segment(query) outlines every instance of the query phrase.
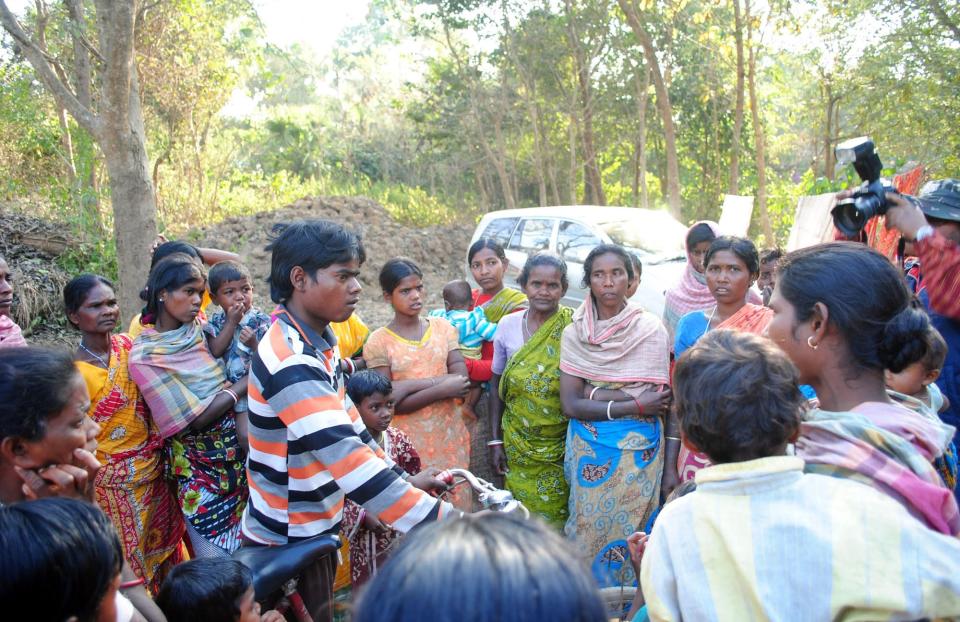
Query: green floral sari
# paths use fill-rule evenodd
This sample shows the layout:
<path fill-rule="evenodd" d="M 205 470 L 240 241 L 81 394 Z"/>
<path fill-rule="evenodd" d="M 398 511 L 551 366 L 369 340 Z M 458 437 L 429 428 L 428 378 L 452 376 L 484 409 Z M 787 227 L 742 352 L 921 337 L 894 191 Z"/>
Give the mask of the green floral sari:
<path fill-rule="evenodd" d="M 560 530 L 567 519 L 569 490 L 563 468 L 568 421 L 563 414 L 559 394 L 559 370 L 561 338 L 564 328 L 572 322 L 573 309 L 562 307 L 511 357 L 500 378 L 499 393 L 505 405 L 502 421 L 504 446 L 510 471 L 506 477 L 506 487 L 530 510 L 539 515 Z"/>

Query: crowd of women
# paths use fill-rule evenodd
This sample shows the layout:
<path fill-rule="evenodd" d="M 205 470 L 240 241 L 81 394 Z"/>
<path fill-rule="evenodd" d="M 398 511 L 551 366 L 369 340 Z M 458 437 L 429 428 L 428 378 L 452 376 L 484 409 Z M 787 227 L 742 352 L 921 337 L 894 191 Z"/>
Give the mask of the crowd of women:
<path fill-rule="evenodd" d="M 957 471 L 951 448 L 953 433 L 926 404 L 893 399 L 884 383 L 884 372 L 899 372 L 928 354 L 931 329 L 925 313 L 914 305 L 897 268 L 877 252 L 849 244 L 821 245 L 785 256 L 766 307 L 754 286 L 760 274 L 760 254 L 750 240 L 721 236 L 713 222 L 693 224 L 687 235 L 688 262 L 682 281 L 667 292 L 663 319 L 630 302 L 642 276 L 642 263 L 625 248 L 606 244 L 595 247 L 584 261 L 583 284 L 590 294 L 577 310 L 560 305 L 570 285 L 565 261 L 547 252 L 531 256 L 519 272 L 520 292 L 503 286 L 508 260 L 497 242 L 482 238 L 468 249 L 469 270 L 478 285 L 472 301 L 498 329 L 470 372 L 489 389 L 489 461 L 506 486 L 524 505 L 571 541 L 601 587 L 635 582 L 627 540 L 634 532 L 649 532 L 665 499 L 711 462 L 685 439 L 671 406 L 672 363 L 711 331 L 726 329 L 766 336 L 790 357 L 811 401 L 793 446 L 811 471 L 855 479 L 891 495 L 932 530 L 960 535 L 960 514 L 951 488 Z M 0 347 L 16 347 L 0 359 L 0 502 L 15 503 L 83 479 L 77 471 L 92 451 L 101 465 L 93 483 L 96 501 L 116 527 L 129 570 L 154 594 L 172 568 L 188 557 L 227 556 L 241 544 L 241 520 L 249 492 L 246 482 L 246 374 L 230 374 L 208 343 L 205 311 L 211 297 L 220 307 L 217 331 L 234 330 L 236 343 L 255 343 L 265 325 L 242 332 L 252 314 L 252 280 L 230 254 L 168 241 L 156 248 L 144 292 L 145 307 L 127 334 L 116 331 L 121 319 L 113 285 L 100 275 L 79 275 L 64 289 L 65 316 L 81 335 L 76 352 L 31 357 L 18 327 L 10 320 L 11 269 L 0 259 Z M 460 406 L 469 387 L 467 367 L 457 351 L 457 330 L 444 319 L 423 314 L 425 286 L 418 265 L 399 257 L 382 266 L 379 281 L 385 303 L 394 309 L 393 321 L 369 334 L 357 317 L 333 327 L 348 374 L 364 366 L 389 378 L 399 396 L 394 425 L 405 433 L 425 466 L 468 468 L 472 422 Z M 208 283 L 203 263 L 236 266 L 236 270 Z M 470 510 L 470 499 L 455 496 L 454 504 Z"/>

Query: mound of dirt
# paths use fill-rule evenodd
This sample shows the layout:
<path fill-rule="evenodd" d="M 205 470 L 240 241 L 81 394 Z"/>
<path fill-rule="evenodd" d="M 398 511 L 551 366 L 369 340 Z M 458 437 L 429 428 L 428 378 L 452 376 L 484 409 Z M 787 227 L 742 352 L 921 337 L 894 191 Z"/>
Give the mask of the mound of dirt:
<path fill-rule="evenodd" d="M 464 277 L 465 256 L 473 231 L 472 223 L 459 223 L 421 228 L 410 227 L 399 223 L 378 203 L 365 197 L 320 197 L 300 200 L 293 204 L 271 212 L 264 212 L 248 217 L 230 218 L 218 224 L 196 232 L 189 237 L 199 246 L 236 251 L 255 279 L 255 305 L 267 312 L 275 306 L 269 299 L 269 289 L 265 283 L 270 267 L 270 254 L 263 249 L 269 241 L 272 227 L 276 224 L 307 218 L 324 218 L 343 224 L 362 235 L 367 258 L 359 278 L 363 287 L 358 313 L 372 330 L 386 324 L 393 318 L 392 310 L 382 298 L 378 280 L 379 268 L 390 258 L 404 256 L 413 260 L 423 270 L 427 296 L 426 309 L 442 308 L 441 289 L 448 280 Z"/>
<path fill-rule="evenodd" d="M 30 343 L 48 345 L 73 343 L 77 335 L 67 329 L 62 308 L 62 290 L 71 277 L 56 264 L 55 259 L 75 242 L 63 233 L 69 229 L 65 225 L 32 217 L 15 211 L 3 210 L 0 214 L 0 253 L 6 260 L 14 275 L 14 304 L 11 316 L 22 328 Z"/>

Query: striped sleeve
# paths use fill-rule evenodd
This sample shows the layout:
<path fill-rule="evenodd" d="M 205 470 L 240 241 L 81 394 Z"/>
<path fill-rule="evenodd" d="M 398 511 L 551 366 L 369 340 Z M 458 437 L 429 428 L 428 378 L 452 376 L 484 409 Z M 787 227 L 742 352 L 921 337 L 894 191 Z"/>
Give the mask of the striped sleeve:
<path fill-rule="evenodd" d="M 478 335 L 485 341 L 492 341 L 497 331 L 497 324 L 487 320 L 482 308 L 476 308 L 471 314 L 471 321 L 475 323 L 473 327 L 473 332 Z"/>
<path fill-rule="evenodd" d="M 932 310 L 944 316 L 955 319 L 960 318 L 960 246 L 935 230 L 934 234 L 916 243 L 916 250 L 920 259 L 922 275 Z"/>
<path fill-rule="evenodd" d="M 306 354 L 293 354 L 284 360 L 271 378 L 271 390 L 262 395 L 292 436 L 289 442 L 291 489 L 296 478 L 299 492 L 317 494 L 332 483 L 350 499 L 403 533 L 423 521 L 436 520 L 444 511 L 441 502 L 407 483 L 385 460 L 383 453 L 375 451 L 362 437 L 362 422 L 355 408 L 346 404 L 319 360 Z"/>

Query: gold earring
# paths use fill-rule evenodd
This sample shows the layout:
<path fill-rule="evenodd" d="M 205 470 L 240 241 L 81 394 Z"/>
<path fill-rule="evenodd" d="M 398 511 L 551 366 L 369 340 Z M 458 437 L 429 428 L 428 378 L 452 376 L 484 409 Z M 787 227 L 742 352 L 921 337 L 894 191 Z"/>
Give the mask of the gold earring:
<path fill-rule="evenodd" d="M 819 344 L 814 344 L 812 335 L 808 337 L 807 341 L 807 345 L 812 349 L 817 350 L 819 346 Z"/>

